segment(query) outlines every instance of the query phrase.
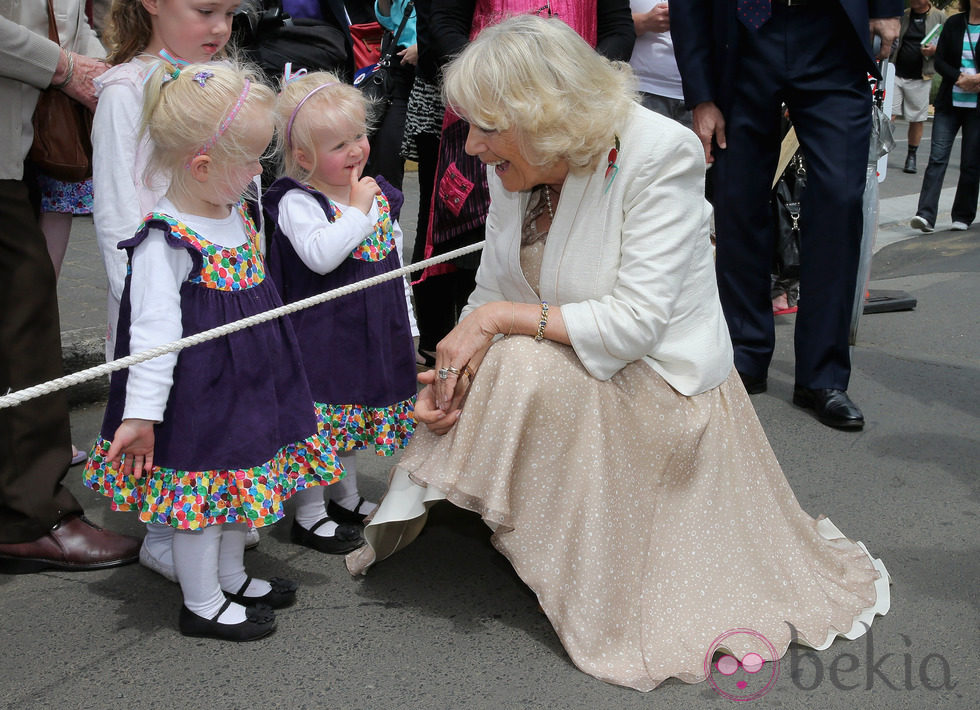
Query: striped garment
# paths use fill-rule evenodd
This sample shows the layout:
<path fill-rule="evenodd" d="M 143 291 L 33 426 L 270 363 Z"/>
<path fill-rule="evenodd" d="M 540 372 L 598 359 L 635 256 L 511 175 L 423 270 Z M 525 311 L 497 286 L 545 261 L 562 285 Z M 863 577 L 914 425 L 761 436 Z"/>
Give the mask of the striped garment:
<path fill-rule="evenodd" d="M 964 74 L 977 74 L 976 49 L 977 45 L 980 41 L 980 24 L 968 24 L 964 36 L 960 71 Z M 974 92 L 967 92 L 954 85 L 952 89 L 952 98 L 954 107 L 977 108 L 978 93 Z"/>

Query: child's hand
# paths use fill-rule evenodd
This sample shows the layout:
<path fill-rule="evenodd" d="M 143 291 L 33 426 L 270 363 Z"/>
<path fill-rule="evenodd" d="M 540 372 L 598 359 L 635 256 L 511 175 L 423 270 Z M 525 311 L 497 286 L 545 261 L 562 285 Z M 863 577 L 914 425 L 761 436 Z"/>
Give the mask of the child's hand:
<path fill-rule="evenodd" d="M 381 190 L 374 179 L 369 177 L 359 178 L 356 170 L 351 170 L 351 181 L 350 204 L 358 208 L 365 214 L 369 214 L 374 201 L 375 197 L 381 194 Z"/>
<path fill-rule="evenodd" d="M 464 391 L 460 394 L 458 406 L 449 407 L 444 410 L 436 405 L 434 383 L 436 379 L 436 373 L 433 369 L 418 374 L 418 382 L 425 385 L 416 398 L 414 413 L 417 421 L 426 426 L 433 433 L 440 436 L 448 433 L 457 422 L 461 414 L 461 407 Z M 467 380 L 465 388 L 467 391 L 469 384 Z M 453 405 L 457 405 L 455 398 Z"/>
<path fill-rule="evenodd" d="M 139 479 L 144 470 L 148 475 L 152 471 L 154 442 L 154 422 L 142 419 L 126 419 L 120 424 L 115 433 L 107 456 L 109 463 L 122 461 L 122 472 L 126 475 L 132 474 Z"/>

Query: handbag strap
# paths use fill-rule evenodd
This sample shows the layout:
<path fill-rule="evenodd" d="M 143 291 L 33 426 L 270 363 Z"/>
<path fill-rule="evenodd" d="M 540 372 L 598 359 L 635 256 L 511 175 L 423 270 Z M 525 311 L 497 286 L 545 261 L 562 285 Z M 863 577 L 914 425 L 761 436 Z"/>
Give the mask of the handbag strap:
<path fill-rule="evenodd" d="M 397 30 L 394 34 L 386 50 L 382 52 L 380 59 L 380 64 L 390 60 L 398 46 L 398 41 L 404 29 L 414 10 L 414 0 L 410 0 L 406 6 L 402 19 Z"/>
<path fill-rule="evenodd" d="M 60 47 L 60 40 L 53 8 L 53 0 L 48 0 L 47 3 L 48 25 L 48 36 L 50 40 L 54 42 Z"/>

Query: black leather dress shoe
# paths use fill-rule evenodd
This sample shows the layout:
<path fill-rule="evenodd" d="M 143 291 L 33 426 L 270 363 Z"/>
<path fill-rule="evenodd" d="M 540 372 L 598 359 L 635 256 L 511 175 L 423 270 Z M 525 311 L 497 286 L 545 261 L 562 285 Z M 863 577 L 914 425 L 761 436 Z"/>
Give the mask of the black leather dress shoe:
<path fill-rule="evenodd" d="M 750 394 L 757 394 L 767 392 L 767 377 L 755 377 L 739 372 L 740 377 L 747 393 Z"/>
<path fill-rule="evenodd" d="M 800 407 L 813 409 L 819 421 L 827 426 L 843 429 L 861 429 L 864 425 L 864 418 L 862 412 L 850 399 L 845 390 L 835 389 L 810 389 L 799 386 L 794 386 L 793 403 Z"/>
<path fill-rule="evenodd" d="M 51 569 L 67 571 L 78 571 L 108 568 L 136 562 L 139 556 L 141 540 L 102 529 L 81 515 L 73 514 L 62 519 L 45 535 L 31 542 L 0 544 L 0 570 L 10 573 L 28 573 Z"/>
<path fill-rule="evenodd" d="M 273 609 L 286 608 L 295 602 L 298 585 L 295 581 L 276 577 L 270 578 L 268 581 L 271 587 L 270 591 L 261 596 L 246 596 L 244 593 L 253 579 L 250 575 L 237 593 L 224 592 L 226 598 L 243 606 L 265 605 Z"/>
<path fill-rule="evenodd" d="M 903 173 L 915 174 L 917 171 L 916 160 L 916 156 L 913 154 L 908 154 L 903 169 Z"/>
<path fill-rule="evenodd" d="M 339 524 L 333 536 L 322 536 L 316 535 L 315 531 L 324 524 L 331 521 L 331 517 L 324 517 L 307 530 L 294 520 L 290 533 L 291 541 L 327 554 L 345 554 L 363 546 L 365 542 L 357 526 L 346 524 Z"/>
<path fill-rule="evenodd" d="M 179 617 L 179 630 L 184 636 L 205 637 L 238 642 L 253 641 L 267 636 L 276 629 L 275 613 L 267 606 L 262 605 L 245 607 L 246 620 L 236 624 L 219 623 L 218 619 L 231 603 L 232 599 L 227 599 L 216 615 L 209 619 L 199 616 L 182 605 Z"/>

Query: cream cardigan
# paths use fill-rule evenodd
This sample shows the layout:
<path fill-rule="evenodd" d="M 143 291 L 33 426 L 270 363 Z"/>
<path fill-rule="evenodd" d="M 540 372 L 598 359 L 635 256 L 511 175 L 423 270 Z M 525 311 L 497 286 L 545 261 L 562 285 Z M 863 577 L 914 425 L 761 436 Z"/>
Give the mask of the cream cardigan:
<path fill-rule="evenodd" d="M 33 142 L 32 116 L 41 90 L 49 86 L 60 57 L 60 48 L 48 39 L 47 4 L 45 0 L 0 0 L 0 179 L 22 180 L 24 160 Z M 59 37 L 64 47 L 82 55 L 99 58 L 106 56 L 104 50 L 86 20 L 83 0 L 54 0 L 54 11 Z"/>
<path fill-rule="evenodd" d="M 718 297 L 709 232 L 711 209 L 704 197 L 704 152 L 696 136 L 678 123 L 635 105 L 621 132 L 618 171 L 611 182 L 605 178 L 606 160 L 588 174 L 568 174 L 544 251 L 540 283 L 541 299 L 560 307 L 574 351 L 593 377 L 606 381 L 629 363 L 642 359 L 683 395 L 692 396 L 716 387 L 726 379 L 733 365 L 733 351 Z M 477 275 L 477 285 L 461 317 L 484 303 L 500 300 L 533 303 L 539 300 L 522 274 L 519 259 L 521 222 L 530 193 L 505 191 L 492 169 L 488 170 L 491 200 L 486 226 L 487 241 Z"/>

